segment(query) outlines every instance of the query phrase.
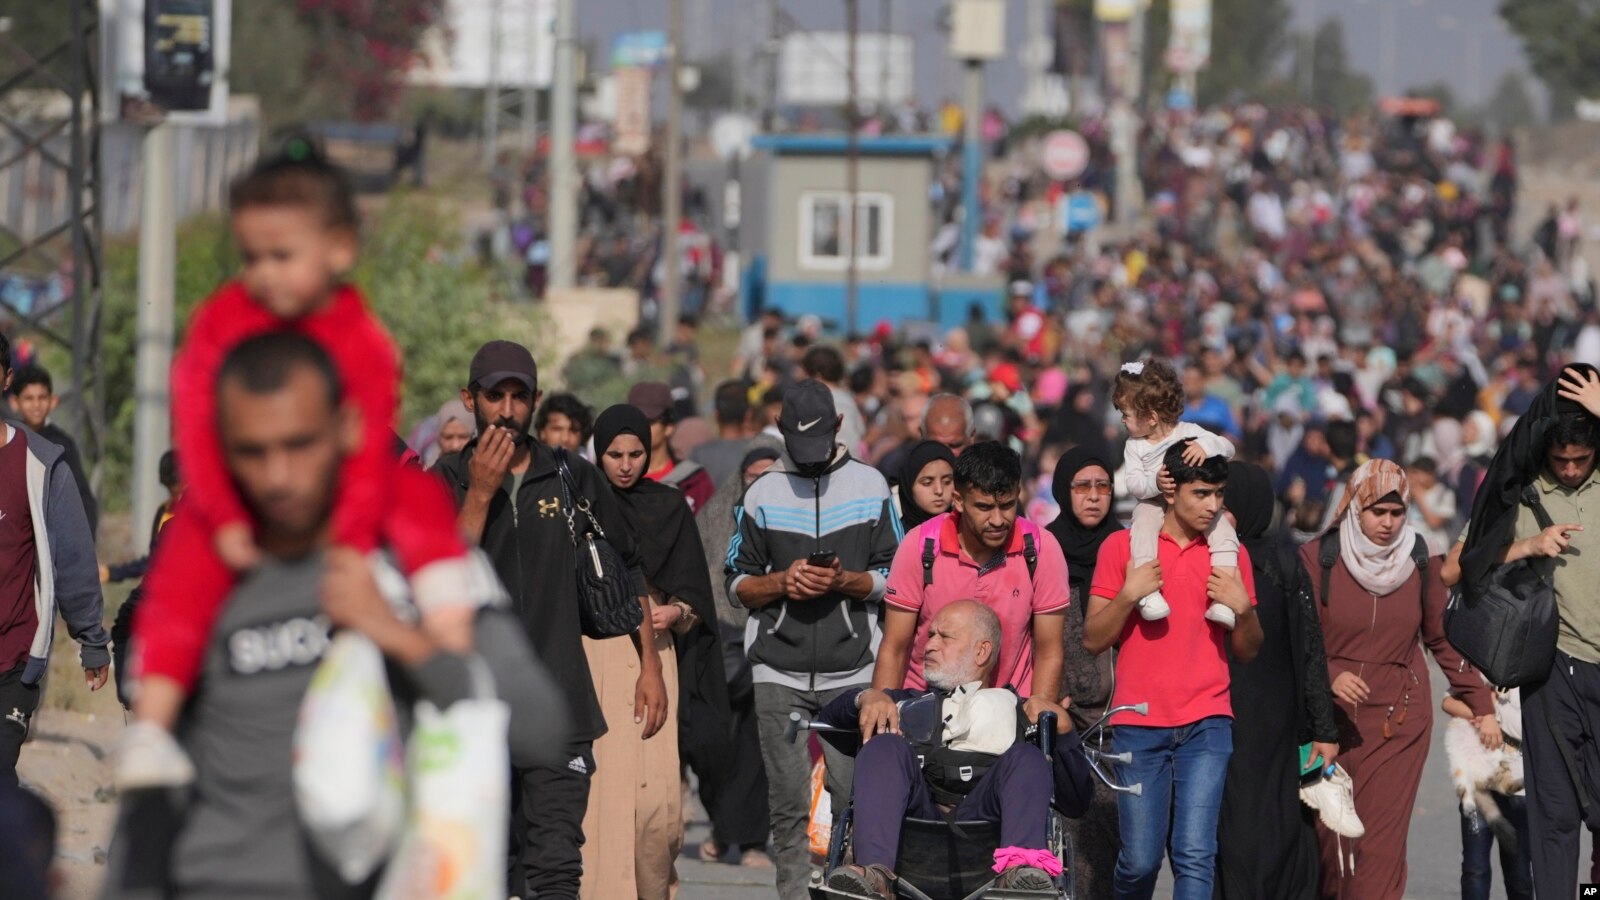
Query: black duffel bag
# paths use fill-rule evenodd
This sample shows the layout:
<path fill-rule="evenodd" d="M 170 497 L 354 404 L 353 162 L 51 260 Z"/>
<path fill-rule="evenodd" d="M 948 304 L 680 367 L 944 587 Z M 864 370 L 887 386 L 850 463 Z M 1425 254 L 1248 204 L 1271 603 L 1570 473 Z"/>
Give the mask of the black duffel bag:
<path fill-rule="evenodd" d="M 594 514 L 590 500 L 582 495 L 574 477 L 567 464 L 565 451 L 556 450 L 556 460 L 563 493 L 563 511 L 575 552 L 581 629 L 586 636 L 597 639 L 616 637 L 637 633 L 643 621 L 643 611 L 625 560 L 609 541 Z M 579 511 L 584 515 L 584 526 L 580 529 L 574 519 Z"/>
<path fill-rule="evenodd" d="M 1513 688 L 1547 679 L 1552 667 L 1557 642 L 1558 614 L 1552 579 L 1540 571 L 1549 567 L 1543 558 L 1527 558 L 1493 568 L 1486 583 L 1472 592 L 1457 584 L 1444 613 L 1444 628 L 1448 641 L 1497 688 Z M 1554 524 L 1539 499 L 1536 489 L 1530 485 L 1524 489 L 1520 501 L 1532 509 L 1541 530 Z"/>

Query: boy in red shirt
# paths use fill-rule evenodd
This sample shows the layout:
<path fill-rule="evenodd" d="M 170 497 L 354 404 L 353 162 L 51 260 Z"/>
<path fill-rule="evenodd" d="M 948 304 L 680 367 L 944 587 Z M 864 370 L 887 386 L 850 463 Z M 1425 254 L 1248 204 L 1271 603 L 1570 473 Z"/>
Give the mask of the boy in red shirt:
<path fill-rule="evenodd" d="M 243 265 L 239 280 L 224 285 L 195 312 L 172 374 L 175 439 L 189 485 L 154 555 L 133 630 L 139 683 L 132 708 L 136 719 L 125 735 L 115 775 L 122 789 L 185 783 L 194 777 L 192 766 L 170 733 L 199 672 L 206 641 L 237 576 L 258 564 L 251 511 L 246 508 L 227 474 L 216 426 L 215 376 L 228 352 L 245 338 L 279 328 L 300 331 L 322 344 L 336 363 L 346 396 L 362 415 L 362 447 L 339 474 L 333 516 L 334 542 L 366 552 L 383 546 L 392 550 L 408 576 L 425 624 L 440 642 L 459 650 L 470 643 L 466 547 L 454 529 L 455 509 L 442 484 L 418 468 L 399 466 L 393 443 L 400 368 L 396 349 L 355 288 L 340 281 L 354 267 L 358 251 L 358 218 L 352 190 L 342 173 L 302 146 L 298 152 L 264 162 L 231 186 L 230 220 Z"/>
<path fill-rule="evenodd" d="M 1118 794 L 1121 846 L 1113 878 L 1117 898 L 1151 898 L 1163 858 L 1171 850 L 1175 900 L 1210 900 L 1213 890 L 1218 815 L 1233 740 L 1229 665 L 1224 642 L 1241 663 L 1254 659 L 1264 635 L 1255 611 L 1253 575 L 1245 551 L 1240 547 L 1237 570 L 1213 566 L 1207 535 L 1214 519 L 1223 515 L 1223 492 L 1228 474 L 1227 459 L 1215 455 L 1194 466 L 1184 458 L 1191 441 L 1180 441 L 1167 450 L 1162 488 L 1167 508 L 1158 538 L 1157 559 L 1134 566 L 1128 530 L 1115 533 L 1101 545 L 1086 611 L 1084 648 L 1095 655 L 1116 644 L 1114 705 L 1148 702 L 1148 716 L 1122 712 L 1114 717 L 1113 752 L 1130 754 L 1131 762 L 1119 768 L 1127 783 L 1142 783 L 1143 795 Z M 1169 616 L 1154 621 L 1131 615 L 1139 600 L 1159 588 L 1170 606 Z M 1236 618 L 1232 632 L 1204 614 L 1210 602 L 1225 604 Z"/>

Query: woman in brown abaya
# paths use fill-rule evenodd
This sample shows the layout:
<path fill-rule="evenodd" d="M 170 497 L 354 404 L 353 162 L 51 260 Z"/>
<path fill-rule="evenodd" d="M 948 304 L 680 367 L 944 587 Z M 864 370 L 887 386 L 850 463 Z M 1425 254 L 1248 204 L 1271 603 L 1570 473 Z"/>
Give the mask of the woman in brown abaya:
<path fill-rule="evenodd" d="M 1416 536 L 1406 519 L 1410 495 L 1403 471 L 1393 462 L 1373 459 L 1352 473 L 1342 506 L 1328 532 L 1299 551 L 1313 588 L 1322 625 L 1340 735 L 1339 764 L 1353 777 L 1355 808 L 1365 828 L 1364 838 L 1345 840 L 1318 824 L 1322 861 L 1322 896 L 1331 900 L 1401 900 L 1406 882 L 1407 831 L 1430 743 L 1433 693 L 1419 641 L 1424 642 L 1450 683 L 1450 693 L 1462 698 L 1476 715 L 1493 714 L 1492 698 L 1480 675 L 1463 660 L 1445 639 L 1442 617 L 1447 598 L 1439 556 L 1428 560 L 1426 573 L 1419 573 L 1413 558 Z M 1332 542 L 1338 556 L 1325 574 L 1320 561 L 1322 545 Z"/>

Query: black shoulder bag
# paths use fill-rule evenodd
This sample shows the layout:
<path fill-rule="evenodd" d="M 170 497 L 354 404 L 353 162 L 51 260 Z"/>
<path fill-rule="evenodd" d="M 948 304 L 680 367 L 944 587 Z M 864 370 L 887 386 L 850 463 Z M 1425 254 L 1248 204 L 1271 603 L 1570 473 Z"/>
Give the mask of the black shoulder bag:
<path fill-rule="evenodd" d="M 1539 572 L 1540 559 L 1526 558 L 1494 568 L 1475 596 L 1470 597 L 1460 584 L 1453 591 L 1443 617 L 1447 640 L 1497 688 L 1510 688 L 1543 681 L 1552 670 L 1558 632 L 1558 615 L 1552 580 Z M 1536 489 L 1530 485 L 1522 493 L 1521 502 L 1531 508 L 1541 530 L 1554 524 L 1539 499 Z"/>
<path fill-rule="evenodd" d="M 577 558 L 576 575 L 581 626 L 584 635 L 597 639 L 617 637 L 636 633 L 643 622 L 643 611 L 633 589 L 628 567 L 611 543 L 593 513 L 591 502 L 581 494 L 576 480 L 567 464 L 565 451 L 557 450 L 555 454 L 563 498 L 563 512 Z M 576 522 L 577 512 L 583 513 L 585 523 L 581 531 Z"/>

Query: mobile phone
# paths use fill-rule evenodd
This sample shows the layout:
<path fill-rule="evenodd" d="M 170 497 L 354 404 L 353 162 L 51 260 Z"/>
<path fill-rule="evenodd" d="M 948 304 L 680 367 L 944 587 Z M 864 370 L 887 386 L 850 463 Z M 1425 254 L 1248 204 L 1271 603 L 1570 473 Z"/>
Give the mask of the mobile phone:
<path fill-rule="evenodd" d="M 807 562 L 809 566 L 821 568 L 832 568 L 838 560 L 837 553 L 833 551 L 818 551 L 809 555 Z"/>

